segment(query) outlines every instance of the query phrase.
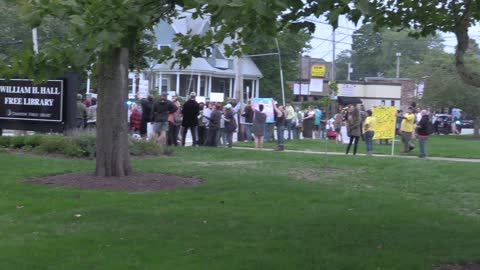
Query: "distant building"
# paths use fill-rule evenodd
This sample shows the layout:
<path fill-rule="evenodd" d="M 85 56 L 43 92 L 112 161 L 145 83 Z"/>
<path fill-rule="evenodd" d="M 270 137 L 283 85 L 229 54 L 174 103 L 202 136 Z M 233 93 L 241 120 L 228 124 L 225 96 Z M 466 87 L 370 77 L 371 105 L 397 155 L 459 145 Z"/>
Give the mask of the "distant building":
<path fill-rule="evenodd" d="M 341 106 L 345 106 L 351 104 L 363 104 L 366 109 L 376 106 L 394 106 L 399 109 L 408 107 L 412 101 L 416 94 L 417 86 L 413 80 L 406 78 L 401 78 L 367 77 L 362 81 L 337 81 L 338 91 L 337 95 L 330 95 L 330 90 L 328 83 L 332 78 L 331 69 L 332 63 L 318 58 L 312 58 L 308 56 L 302 56 L 300 63 L 298 80 L 287 82 L 293 91 L 296 101 L 300 102 L 317 100 L 321 98 L 329 95 Z"/>
<path fill-rule="evenodd" d="M 197 95 L 200 99 L 212 96 L 212 93 L 220 93 L 224 94 L 225 98 L 236 98 L 234 91 L 236 67 L 234 64 L 234 57 L 227 57 L 225 54 L 224 45 L 232 41 L 227 39 L 223 44 L 212 46 L 210 57 L 193 57 L 191 65 L 182 70 L 176 65 L 171 67 L 172 61 L 159 64 L 152 63 L 152 69 L 142 71 L 140 75 L 140 85 L 137 87 L 134 73 L 129 73 L 129 80 L 130 84 L 129 97 L 133 98 L 138 94 L 137 89 L 144 92 L 150 90 L 161 92 L 167 91 L 174 92 L 179 96 L 185 97 L 191 92 L 197 92 Z M 208 19 L 194 19 L 187 13 L 185 19 L 174 20 L 171 24 L 162 20 L 154 29 L 159 49 L 165 46 L 173 49 L 177 49 L 177 45 L 173 40 L 175 33 L 181 33 L 185 34 L 190 30 L 195 34 L 202 34 L 209 30 L 210 25 Z M 258 97 L 259 93 L 259 81 L 262 77 L 262 74 L 253 61 L 247 57 L 242 57 L 242 66 L 244 93 L 250 97 Z"/>

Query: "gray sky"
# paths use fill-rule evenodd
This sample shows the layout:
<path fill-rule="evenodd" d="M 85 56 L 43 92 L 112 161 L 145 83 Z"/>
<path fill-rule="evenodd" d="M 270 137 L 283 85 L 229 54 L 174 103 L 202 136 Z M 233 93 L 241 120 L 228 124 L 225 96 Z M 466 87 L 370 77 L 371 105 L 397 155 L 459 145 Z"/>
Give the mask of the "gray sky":
<path fill-rule="evenodd" d="M 308 55 L 314 58 L 322 58 L 331 62 L 333 49 L 332 42 L 332 28 L 323 17 L 317 18 L 313 18 L 308 20 L 316 23 L 316 29 L 311 42 L 311 49 L 304 52 L 304 55 Z M 339 26 L 336 31 L 335 37 L 336 43 L 335 53 L 338 56 L 341 51 L 351 49 L 352 37 L 352 33 L 362 25 L 360 24 L 357 26 L 344 17 L 340 17 L 339 22 Z M 456 39 L 453 33 L 440 33 L 444 39 L 445 51 L 449 53 L 454 53 L 456 44 Z M 479 44 L 480 42 L 480 25 L 478 24 L 469 30 L 470 37 L 476 39 Z"/>

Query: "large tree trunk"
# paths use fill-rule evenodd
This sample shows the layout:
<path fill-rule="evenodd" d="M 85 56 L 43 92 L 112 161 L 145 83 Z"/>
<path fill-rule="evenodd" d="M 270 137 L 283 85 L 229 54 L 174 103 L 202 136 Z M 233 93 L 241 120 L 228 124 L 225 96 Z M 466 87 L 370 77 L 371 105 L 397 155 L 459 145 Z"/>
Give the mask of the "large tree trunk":
<path fill-rule="evenodd" d="M 474 119 L 474 132 L 473 137 L 476 139 L 480 139 L 480 117 L 476 117 L 476 119 Z"/>
<path fill-rule="evenodd" d="M 132 171 L 129 154 L 128 141 L 127 110 L 126 103 L 128 96 L 128 75 L 129 53 L 127 48 L 117 48 L 101 57 L 98 70 L 98 105 L 97 109 L 96 164 L 96 175 L 101 176 L 114 176 L 119 177 L 129 175 Z"/>

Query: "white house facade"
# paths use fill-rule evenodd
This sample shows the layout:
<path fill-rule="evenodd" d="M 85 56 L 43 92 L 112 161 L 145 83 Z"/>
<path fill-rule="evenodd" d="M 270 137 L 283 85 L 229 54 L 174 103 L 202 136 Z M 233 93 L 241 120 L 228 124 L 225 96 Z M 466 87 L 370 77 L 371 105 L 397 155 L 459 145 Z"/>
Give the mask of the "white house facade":
<path fill-rule="evenodd" d="M 198 98 L 208 98 L 212 96 L 212 93 L 222 93 L 225 98 L 236 98 L 234 88 L 237 69 L 240 66 L 237 64 L 238 60 L 233 57 L 226 57 L 223 45 L 230 42 L 228 39 L 225 43 L 214 47 L 209 57 L 193 57 L 191 65 L 181 70 L 177 65 L 171 66 L 172 62 L 158 63 L 152 62 L 151 69 L 142 71 L 140 75 L 140 88 L 135 85 L 135 74 L 131 73 L 129 77 L 131 85 L 129 95 L 130 98 L 134 98 L 139 90 L 144 93 L 152 90 L 160 92 L 174 92 L 179 96 L 185 97 L 191 92 L 196 92 Z M 175 33 L 181 33 L 185 34 L 190 30 L 195 34 L 202 34 L 209 30 L 209 21 L 206 19 L 193 19 L 187 15 L 184 19 L 175 20 L 171 23 L 162 21 L 154 28 L 158 49 L 166 45 L 176 51 L 177 45 L 173 40 Z M 259 97 L 259 81 L 262 77 L 262 74 L 250 57 L 242 57 L 240 70 L 243 77 L 243 88 L 244 98 Z"/>

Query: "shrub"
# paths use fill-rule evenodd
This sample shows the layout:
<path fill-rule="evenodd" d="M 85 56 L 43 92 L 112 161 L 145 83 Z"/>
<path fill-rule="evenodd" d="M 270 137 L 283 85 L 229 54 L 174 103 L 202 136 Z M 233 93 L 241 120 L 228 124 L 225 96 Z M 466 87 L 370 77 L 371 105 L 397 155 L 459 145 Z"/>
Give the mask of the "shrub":
<path fill-rule="evenodd" d="M 43 138 L 39 146 L 35 148 L 37 150 L 41 152 L 52 153 L 62 153 L 64 148 L 66 148 L 70 145 L 72 144 L 72 140 L 67 137 L 65 137 L 61 135 L 51 135 L 43 137 Z"/>
<path fill-rule="evenodd" d="M 34 148 L 40 145 L 44 136 L 40 135 L 30 135 L 28 136 L 23 136 L 24 138 L 24 147 L 27 146 Z"/>
<path fill-rule="evenodd" d="M 83 131 L 79 132 L 76 132 L 71 135 L 71 137 L 73 141 L 84 153 L 84 155 L 90 157 L 88 158 L 92 158 L 95 156 L 96 150 L 96 135 L 94 131 Z"/>
<path fill-rule="evenodd" d="M 13 148 L 22 148 L 25 144 L 25 138 L 28 136 L 13 136 L 15 137 L 11 137 L 10 142 L 10 147 Z"/>
<path fill-rule="evenodd" d="M 4 153 L 7 152 L 8 149 L 2 146 L 0 146 L 0 153 Z"/>
<path fill-rule="evenodd" d="M 0 136 L 0 147 L 9 148 L 11 144 L 11 138 L 13 137 L 5 136 Z"/>
<path fill-rule="evenodd" d="M 137 140 L 131 139 L 129 142 L 130 150 L 129 150 L 132 155 L 153 155 L 157 156 L 163 154 L 164 152 L 162 147 L 153 141 L 149 140 Z"/>
<path fill-rule="evenodd" d="M 63 148 L 61 153 L 66 155 L 68 156 L 77 157 L 81 157 L 86 155 L 86 153 L 79 145 L 72 143 L 70 143 Z"/>

